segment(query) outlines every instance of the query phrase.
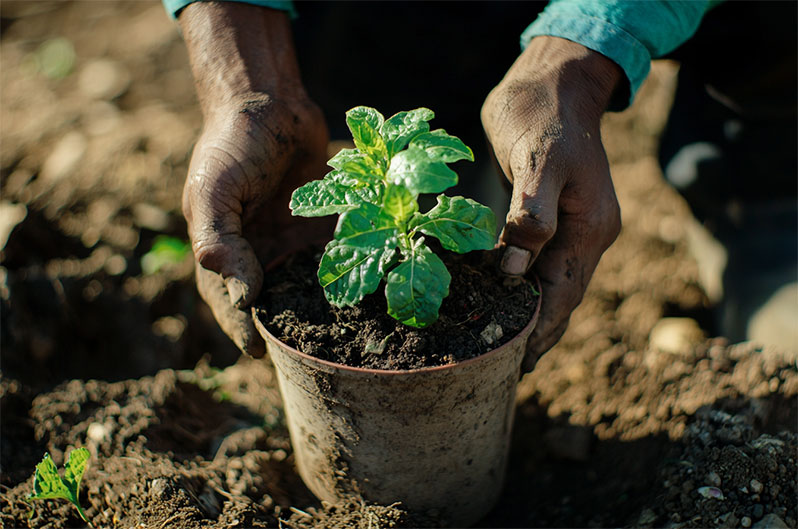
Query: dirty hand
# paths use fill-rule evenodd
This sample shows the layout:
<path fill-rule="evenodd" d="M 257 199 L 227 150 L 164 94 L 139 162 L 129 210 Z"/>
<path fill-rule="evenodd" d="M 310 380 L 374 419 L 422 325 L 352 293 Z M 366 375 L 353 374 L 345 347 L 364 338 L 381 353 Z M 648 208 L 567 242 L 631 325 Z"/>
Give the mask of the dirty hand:
<path fill-rule="evenodd" d="M 539 357 L 556 343 L 565 331 L 572 311 L 581 301 L 590 278 L 602 254 L 616 238 L 620 229 L 620 211 L 610 176 L 608 163 L 600 137 L 600 119 L 622 77 L 621 69 L 607 58 L 578 44 L 555 37 L 536 37 L 513 65 L 503 80 L 488 96 L 482 110 L 483 125 L 499 166 L 513 186 L 507 222 L 499 241 L 505 248 L 501 266 L 503 273 L 521 276 L 531 269 L 541 280 L 543 296 L 539 322 L 529 339 L 523 370 L 530 371 Z"/>
<path fill-rule="evenodd" d="M 179 21 L 184 34 L 204 118 L 203 132 L 194 149 L 183 194 L 183 210 L 197 263 L 196 270 L 198 290 L 210 307 L 221 327 L 243 352 L 256 357 L 264 356 L 265 346 L 254 327 L 248 308 L 260 292 L 263 279 L 262 266 L 278 255 L 307 243 L 315 225 L 307 220 L 291 217 L 288 205 L 291 193 L 298 185 L 323 176 L 328 135 L 321 111 L 308 99 L 299 77 L 287 16 L 279 11 L 244 4 L 223 3 L 193 3 L 180 13 Z"/>

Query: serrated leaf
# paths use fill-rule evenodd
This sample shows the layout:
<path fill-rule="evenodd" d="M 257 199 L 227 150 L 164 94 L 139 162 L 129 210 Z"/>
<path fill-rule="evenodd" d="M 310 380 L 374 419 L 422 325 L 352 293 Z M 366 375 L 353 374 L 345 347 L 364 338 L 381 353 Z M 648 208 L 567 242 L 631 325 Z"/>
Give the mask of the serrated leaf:
<path fill-rule="evenodd" d="M 27 496 L 26 500 L 64 499 L 70 501 L 76 508 L 79 514 L 84 521 L 88 520 L 79 503 L 79 489 L 81 480 L 90 456 L 89 451 L 85 448 L 79 448 L 71 451 L 65 464 L 64 478 L 59 475 L 58 471 L 48 452 L 36 467 L 33 486 L 33 492 Z M 32 510 L 29 517 L 33 515 Z"/>
<path fill-rule="evenodd" d="M 473 151 L 458 138 L 448 134 L 442 129 L 438 129 L 431 132 L 424 133 L 417 136 L 410 142 L 410 145 L 425 150 L 433 160 L 450 163 L 465 159 L 470 161 L 474 161 Z"/>
<path fill-rule="evenodd" d="M 496 221 L 495 216 L 491 209 L 470 199 L 458 196 L 454 197 L 439 195 L 437 199 L 437 205 L 425 214 L 415 214 L 409 225 L 409 229 L 414 229 L 437 238 L 445 249 L 460 253 L 464 253 L 475 250 L 486 250 L 494 247 L 496 232 Z"/>
<path fill-rule="evenodd" d="M 410 191 L 403 187 L 392 184 L 388 184 L 383 197 L 383 207 L 386 213 L 392 216 L 396 221 L 400 223 L 404 222 L 411 217 L 414 213 L 418 211 L 418 204 L 416 199 Z"/>
<path fill-rule="evenodd" d="M 379 197 L 378 192 L 374 187 L 366 185 L 350 185 L 356 182 L 347 181 L 347 175 L 338 171 L 331 171 L 324 179 L 312 181 L 297 189 L 293 192 L 289 206 L 294 216 L 315 217 L 337 214 L 356 209 L 366 202 L 376 202 Z"/>
<path fill-rule="evenodd" d="M 349 110 L 346 114 L 346 122 L 352 134 L 355 145 L 362 152 L 368 155 L 376 165 L 384 165 L 387 161 L 388 155 L 385 143 L 379 131 L 384 122 L 384 117 L 376 110 L 372 108 L 363 106 L 359 106 Z"/>
<path fill-rule="evenodd" d="M 65 464 L 65 471 L 63 480 L 66 485 L 74 494 L 74 499 L 77 503 L 79 492 L 79 488 L 81 480 L 87 464 L 90 458 L 90 452 L 85 448 L 79 448 L 71 451 L 66 463 Z"/>
<path fill-rule="evenodd" d="M 443 299 L 447 296 L 451 277 L 443 262 L 423 242 L 422 238 L 416 241 L 408 259 L 389 272 L 387 276 L 385 292 L 388 306 L 388 314 L 404 324 L 420 328 L 425 327 L 437 320 L 439 309 Z"/>
<path fill-rule="evenodd" d="M 397 243 L 398 228 L 393 218 L 380 208 L 372 204 L 364 203 L 359 208 L 345 212 L 339 219 L 335 231 L 335 239 L 344 240 L 350 245 L 368 248 L 395 247 Z"/>
<path fill-rule="evenodd" d="M 36 465 L 33 487 L 33 493 L 28 496 L 28 499 L 52 499 L 57 498 L 70 500 L 70 492 L 68 488 L 61 478 L 54 463 L 53 462 L 49 453 L 46 453 L 42 461 Z"/>
<path fill-rule="evenodd" d="M 405 187 L 415 195 L 422 193 L 439 193 L 452 186 L 457 184 L 458 179 L 457 174 L 453 171 L 443 162 L 434 160 L 423 150 L 410 144 L 407 150 L 399 152 L 391 159 L 391 164 L 385 177 L 391 183 Z"/>
<path fill-rule="evenodd" d="M 434 112 L 426 108 L 420 108 L 413 110 L 400 112 L 394 115 L 385 121 L 381 127 L 380 132 L 386 144 L 389 157 L 405 148 L 410 141 L 416 136 L 422 133 L 429 131 L 429 126 L 428 121 L 434 118 Z"/>
<path fill-rule="evenodd" d="M 373 182 L 381 179 L 385 171 L 366 154 L 357 149 L 343 149 L 328 161 L 328 165 L 340 171 L 350 177 L 360 182 Z"/>
<path fill-rule="evenodd" d="M 375 291 L 390 264 L 396 249 L 386 247 L 374 248 L 363 247 L 351 244 L 346 240 L 334 240 L 327 244 L 319 266 L 318 275 L 319 281 L 324 290 L 326 299 L 335 306 L 354 305 L 361 301 L 364 296 Z"/>

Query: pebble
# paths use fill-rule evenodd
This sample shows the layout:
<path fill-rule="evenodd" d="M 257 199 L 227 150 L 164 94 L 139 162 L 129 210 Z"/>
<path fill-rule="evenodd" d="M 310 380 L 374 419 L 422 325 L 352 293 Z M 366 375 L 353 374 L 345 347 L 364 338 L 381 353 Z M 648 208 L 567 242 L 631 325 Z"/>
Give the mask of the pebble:
<path fill-rule="evenodd" d="M 722 481 L 720 477 L 715 471 L 711 472 L 707 475 L 707 480 L 710 484 L 711 485 L 715 487 L 720 487 Z"/>
<path fill-rule="evenodd" d="M 753 492 L 758 494 L 762 492 L 763 488 L 763 484 L 757 480 L 753 479 L 749 482 L 750 486 L 750 487 Z"/>
<path fill-rule="evenodd" d="M 751 527 L 752 521 L 750 517 L 746 516 L 745 516 L 741 519 L 740 523 L 742 527 L 746 528 Z"/>
<path fill-rule="evenodd" d="M 697 322 L 690 318 L 680 318 L 670 317 L 668 318 L 662 318 L 652 329 L 649 337 L 650 345 L 652 349 L 676 355 L 690 356 L 693 352 L 694 346 L 703 340 L 704 334 Z"/>
<path fill-rule="evenodd" d="M 503 334 L 503 330 L 501 326 L 494 321 L 491 321 L 483 330 L 480 334 L 480 336 L 487 345 L 491 345 L 495 342 L 502 338 Z"/>
<path fill-rule="evenodd" d="M 789 526 L 778 516 L 772 513 L 767 515 L 754 525 L 754 529 L 788 529 Z"/>
<path fill-rule="evenodd" d="M 752 510 L 752 514 L 753 518 L 758 519 L 762 518 L 764 514 L 764 506 L 761 504 L 755 504 Z"/>
<path fill-rule="evenodd" d="M 95 422 L 90 424 L 87 430 L 87 435 L 88 439 L 96 443 L 102 442 L 108 435 L 108 430 L 103 424 Z"/>
<path fill-rule="evenodd" d="M 167 494 L 168 489 L 169 485 L 168 481 L 164 478 L 156 478 L 150 482 L 149 487 L 151 494 L 157 499 L 163 499 Z"/>

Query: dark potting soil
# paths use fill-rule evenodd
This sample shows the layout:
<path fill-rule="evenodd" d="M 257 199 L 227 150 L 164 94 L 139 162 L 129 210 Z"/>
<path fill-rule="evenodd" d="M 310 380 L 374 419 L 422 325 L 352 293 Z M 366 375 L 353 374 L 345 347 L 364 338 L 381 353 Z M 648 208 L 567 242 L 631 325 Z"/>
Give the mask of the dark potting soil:
<path fill-rule="evenodd" d="M 357 306 L 337 308 L 329 304 L 317 279 L 317 269 L 322 250 L 309 250 L 291 256 L 272 271 L 266 272 L 261 297 L 256 306 L 259 319 L 273 335 L 290 346 L 318 358 L 355 367 L 392 370 L 412 369 L 453 363 L 476 357 L 509 341 L 525 327 L 533 315 L 539 298 L 529 283 L 509 280 L 499 272 L 496 252 L 473 252 L 463 255 L 439 252 L 452 277 L 449 296 L 443 300 L 438 321 L 421 330 L 401 324 L 387 314 L 383 282 L 376 292 L 366 297 Z"/>

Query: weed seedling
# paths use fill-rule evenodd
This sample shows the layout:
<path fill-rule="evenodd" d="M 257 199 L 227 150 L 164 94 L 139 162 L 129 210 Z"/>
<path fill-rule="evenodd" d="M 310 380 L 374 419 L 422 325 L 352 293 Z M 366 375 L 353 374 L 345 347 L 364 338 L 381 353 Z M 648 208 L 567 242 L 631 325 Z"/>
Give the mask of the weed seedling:
<path fill-rule="evenodd" d="M 81 518 L 91 527 L 90 523 L 79 503 L 79 486 L 90 456 L 89 451 L 85 448 L 79 448 L 71 451 L 64 467 L 64 475 L 61 477 L 48 452 L 36 467 L 33 486 L 33 492 L 26 497 L 26 501 L 53 499 L 66 499 L 76 507 Z M 34 512 L 33 505 L 29 517 L 33 516 Z"/>
<path fill-rule="evenodd" d="M 461 140 L 440 129 L 430 131 L 429 122 L 435 115 L 430 109 L 422 108 L 398 113 L 386 120 L 376 109 L 360 106 L 347 111 L 346 117 L 356 148 L 342 150 L 327 163 L 334 169 L 322 179 L 310 182 L 293 192 L 290 207 L 294 215 L 310 217 L 340 214 L 333 240 L 328 243 L 319 265 L 318 278 L 328 301 L 335 306 L 356 305 L 366 295 L 375 291 L 384 277 L 388 314 L 405 324 L 416 327 L 425 327 L 437 320 L 439 308 L 448 291 L 451 277 L 441 259 L 429 249 L 422 234 L 437 238 L 444 249 L 462 253 L 493 248 L 496 228 L 495 216 L 489 208 L 470 199 L 439 194 L 436 206 L 424 213 L 419 211 L 418 196 L 423 193 L 440 193 L 458 182 L 457 174 L 446 165 L 461 160 L 473 161 L 473 153 Z"/>

